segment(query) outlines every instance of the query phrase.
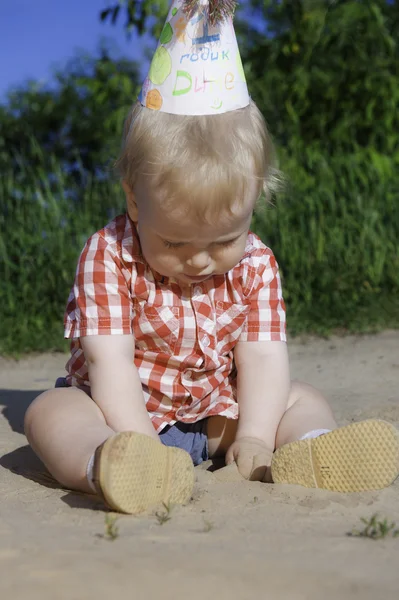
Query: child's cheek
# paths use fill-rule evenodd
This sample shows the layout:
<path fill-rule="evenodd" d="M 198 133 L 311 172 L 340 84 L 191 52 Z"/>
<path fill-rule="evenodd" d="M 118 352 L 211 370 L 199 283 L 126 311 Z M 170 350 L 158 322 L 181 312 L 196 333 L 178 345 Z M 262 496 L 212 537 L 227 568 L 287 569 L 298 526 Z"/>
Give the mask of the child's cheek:
<path fill-rule="evenodd" d="M 232 250 L 225 255 L 223 259 L 224 265 L 224 270 L 227 271 L 231 269 L 239 263 L 243 256 L 245 251 L 245 247 L 241 248 L 236 248 Z"/>
<path fill-rule="evenodd" d="M 170 268 L 172 268 L 180 263 L 180 261 L 179 257 L 174 255 L 175 254 L 168 252 L 166 249 L 158 254 L 158 262 L 164 266 Z"/>

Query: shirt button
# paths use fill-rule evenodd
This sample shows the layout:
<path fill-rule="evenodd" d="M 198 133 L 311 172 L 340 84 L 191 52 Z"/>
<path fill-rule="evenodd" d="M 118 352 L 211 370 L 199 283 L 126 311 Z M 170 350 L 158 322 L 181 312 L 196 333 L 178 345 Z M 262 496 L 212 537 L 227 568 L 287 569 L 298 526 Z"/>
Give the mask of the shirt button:
<path fill-rule="evenodd" d="M 208 347 L 210 344 L 210 340 L 208 336 L 206 335 L 205 335 L 202 341 L 204 346 L 204 347 Z"/>
<path fill-rule="evenodd" d="M 202 294 L 202 290 L 201 286 L 197 286 L 194 288 L 194 292 L 197 296 L 198 295 Z"/>

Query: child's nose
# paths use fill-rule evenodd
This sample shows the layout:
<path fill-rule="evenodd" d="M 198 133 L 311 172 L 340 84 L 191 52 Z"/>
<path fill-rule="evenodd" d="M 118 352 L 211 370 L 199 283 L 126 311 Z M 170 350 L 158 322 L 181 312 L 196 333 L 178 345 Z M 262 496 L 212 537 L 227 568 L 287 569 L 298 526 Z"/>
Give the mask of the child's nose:
<path fill-rule="evenodd" d="M 188 266 L 189 266 L 196 269 L 202 269 L 206 267 L 210 264 L 210 256 L 208 252 L 204 250 L 202 250 L 197 252 L 188 258 L 187 261 Z"/>

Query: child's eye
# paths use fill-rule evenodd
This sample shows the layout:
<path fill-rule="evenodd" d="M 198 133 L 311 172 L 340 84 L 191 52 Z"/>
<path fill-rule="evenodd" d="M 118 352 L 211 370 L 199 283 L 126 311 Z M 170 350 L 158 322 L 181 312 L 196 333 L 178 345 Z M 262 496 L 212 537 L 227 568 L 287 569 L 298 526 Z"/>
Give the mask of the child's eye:
<path fill-rule="evenodd" d="M 185 244 L 183 243 L 173 243 L 166 240 L 163 240 L 164 245 L 168 248 L 179 248 L 183 246 Z"/>

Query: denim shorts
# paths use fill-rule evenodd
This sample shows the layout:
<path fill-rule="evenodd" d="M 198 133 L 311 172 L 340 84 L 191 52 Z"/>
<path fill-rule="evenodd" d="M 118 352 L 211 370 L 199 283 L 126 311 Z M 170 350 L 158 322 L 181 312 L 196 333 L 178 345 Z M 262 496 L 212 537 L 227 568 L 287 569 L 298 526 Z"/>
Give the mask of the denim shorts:
<path fill-rule="evenodd" d="M 181 422 L 177 422 L 172 425 L 168 425 L 161 431 L 159 435 L 161 442 L 165 445 L 183 449 L 189 453 L 195 466 L 199 465 L 204 461 L 208 460 L 209 456 L 208 449 L 207 424 L 207 419 L 203 419 L 191 424 Z M 55 386 L 56 388 L 69 387 L 66 381 L 65 377 L 58 377 Z"/>

